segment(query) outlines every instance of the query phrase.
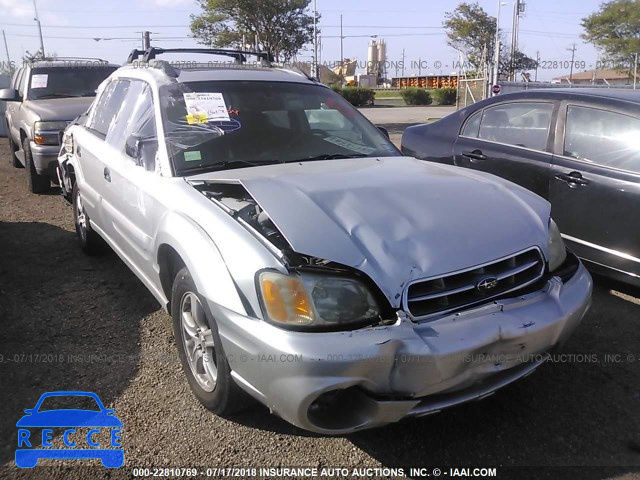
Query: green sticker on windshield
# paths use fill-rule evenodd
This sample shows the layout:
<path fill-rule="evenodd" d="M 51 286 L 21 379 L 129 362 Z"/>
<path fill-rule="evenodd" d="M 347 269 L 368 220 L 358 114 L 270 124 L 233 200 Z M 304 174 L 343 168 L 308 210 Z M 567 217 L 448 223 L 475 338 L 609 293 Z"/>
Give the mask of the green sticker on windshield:
<path fill-rule="evenodd" d="M 201 152 L 199 151 L 186 151 L 188 152 L 184 152 L 184 160 L 187 162 L 197 161 L 201 161 L 202 159 Z"/>

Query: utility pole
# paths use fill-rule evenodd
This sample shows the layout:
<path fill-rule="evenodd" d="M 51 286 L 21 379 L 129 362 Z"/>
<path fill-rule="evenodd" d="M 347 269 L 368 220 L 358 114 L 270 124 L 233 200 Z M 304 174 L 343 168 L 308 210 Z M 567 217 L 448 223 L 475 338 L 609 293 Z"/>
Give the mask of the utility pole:
<path fill-rule="evenodd" d="M 12 71 L 10 57 L 7 42 L 5 32 L 6 31 L 2 30 L 2 34 L 4 42 L 5 49 L 7 58 L 8 65 L 8 69 Z M 636 58 L 636 62 L 637 64 L 637 60 Z"/>
<path fill-rule="evenodd" d="M 637 85 L 637 81 L 638 61 L 638 54 L 636 51 L 635 55 L 634 70 L 633 89 L 635 90 Z M 6 42 L 5 40 L 5 44 L 6 46 Z"/>
<path fill-rule="evenodd" d="M 142 48 L 144 51 L 148 50 L 151 46 L 150 36 L 150 32 L 145 30 L 142 34 Z"/>
<path fill-rule="evenodd" d="M 572 84 L 572 79 L 574 63 L 575 55 L 576 49 L 577 51 L 576 44 L 574 43 L 571 49 L 566 49 L 572 52 L 572 57 L 571 61 L 570 70 L 569 83 Z"/>
<path fill-rule="evenodd" d="M 538 69 L 540 61 L 540 53 L 538 50 L 536 53 L 536 64 L 535 77 L 534 81 L 537 81 L 538 71 Z"/>
<path fill-rule="evenodd" d="M 341 13 L 340 18 L 340 63 L 341 73 L 344 59 L 343 46 L 343 42 L 344 38 L 343 33 L 343 16 Z"/>
<path fill-rule="evenodd" d="M 511 82 L 514 75 L 514 60 L 516 47 L 515 42 L 516 44 L 516 33 L 518 13 L 518 8 L 519 0 L 515 0 L 514 3 L 512 26 L 511 42 L 510 51 L 510 64 L 509 79 Z"/>
<path fill-rule="evenodd" d="M 41 48 L 42 56 L 44 59 L 45 55 L 45 50 L 41 25 L 38 14 L 37 9 L 36 0 L 33 0 L 35 14 L 35 18 L 34 19 L 37 23 L 39 31 L 39 36 Z"/>
<path fill-rule="evenodd" d="M 523 0 L 515 0 L 514 3 L 513 22 L 512 29 L 512 34 L 510 62 L 511 66 L 510 78 L 512 81 L 516 81 L 515 62 L 515 55 L 518 50 L 519 38 L 519 26 L 520 16 L 525 10 L 526 5 Z"/>
<path fill-rule="evenodd" d="M 318 47 L 317 24 L 317 0 L 314 0 L 314 9 L 313 13 L 314 17 L 313 22 L 313 59 L 311 71 L 311 75 L 314 79 L 319 77 L 318 72 Z"/>
<path fill-rule="evenodd" d="M 500 52 L 500 30 L 499 26 L 500 22 L 500 14 L 501 6 L 506 5 L 506 3 L 498 0 L 498 6 L 496 20 L 496 30 L 494 44 L 494 63 L 492 84 L 494 85 L 498 83 L 499 72 Z"/>
<path fill-rule="evenodd" d="M 405 50 L 403 47 L 402 54 L 402 63 L 401 72 L 401 76 L 404 77 L 405 65 Z"/>

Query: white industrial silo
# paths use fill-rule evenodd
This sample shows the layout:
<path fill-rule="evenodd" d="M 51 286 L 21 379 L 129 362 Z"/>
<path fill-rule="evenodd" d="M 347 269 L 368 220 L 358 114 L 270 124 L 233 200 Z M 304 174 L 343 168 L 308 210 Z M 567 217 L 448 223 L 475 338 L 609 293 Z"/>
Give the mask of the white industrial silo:
<path fill-rule="evenodd" d="M 376 72 L 379 77 L 384 77 L 386 72 L 385 73 L 386 67 L 386 43 L 384 39 L 380 39 L 377 46 L 378 50 L 378 64 Z"/>
<path fill-rule="evenodd" d="M 376 67 L 377 66 L 379 53 L 378 52 L 378 46 L 376 40 L 371 40 L 368 47 L 367 64 L 366 71 L 368 75 L 371 74 L 377 74 Z"/>

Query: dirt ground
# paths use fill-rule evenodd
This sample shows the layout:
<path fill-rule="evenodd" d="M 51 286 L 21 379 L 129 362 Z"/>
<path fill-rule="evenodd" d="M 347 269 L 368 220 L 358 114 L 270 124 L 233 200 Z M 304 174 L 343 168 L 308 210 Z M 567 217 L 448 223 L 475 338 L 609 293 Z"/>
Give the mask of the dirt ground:
<path fill-rule="evenodd" d="M 544 365 L 533 375 L 510 386 L 487 399 L 423 418 L 404 421 L 384 428 L 341 437 L 322 437 L 300 431 L 257 407 L 229 419 L 217 418 L 201 406 L 190 392 L 177 357 L 169 316 L 161 310 L 150 293 L 112 252 L 94 259 L 83 255 L 76 244 L 70 207 L 54 189 L 48 196 L 27 194 L 25 171 L 10 167 L 5 138 L 0 143 L 0 466 L 0 478 L 129 478 L 133 467 L 242 467 L 297 466 L 330 467 L 498 467 L 498 478 L 640 478 L 640 290 L 597 278 L 591 312 L 561 352 L 574 355 Z M 17 437 L 16 423 L 26 408 L 32 408 L 42 393 L 59 390 L 95 391 L 123 422 L 124 467 L 116 472 L 103 469 L 98 461 L 41 461 L 33 471 L 13 468 Z M 590 466 L 577 471 L 567 467 Z"/>

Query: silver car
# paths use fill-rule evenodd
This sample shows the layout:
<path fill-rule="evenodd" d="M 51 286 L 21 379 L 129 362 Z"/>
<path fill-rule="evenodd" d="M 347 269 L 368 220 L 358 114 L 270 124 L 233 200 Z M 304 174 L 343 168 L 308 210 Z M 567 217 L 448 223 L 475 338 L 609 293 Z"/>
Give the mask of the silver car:
<path fill-rule="evenodd" d="M 237 63 L 178 69 L 154 57 L 166 51 L 133 52 L 130 63 L 107 78 L 88 114 L 66 130 L 59 158 L 60 183 L 72 199 L 76 229 L 82 250 L 96 254 L 106 241 L 172 316 L 178 353 L 193 393 L 203 405 L 220 415 L 231 414 L 252 397 L 289 422 L 304 429 L 325 434 L 342 434 L 428 414 L 460 403 L 486 397 L 498 389 L 533 372 L 578 326 L 590 303 L 592 279 L 576 257 L 565 248 L 546 201 L 516 185 L 488 174 L 403 157 L 386 136 L 336 93 L 299 73 L 267 64 L 242 64 L 246 52 L 213 51 L 234 57 Z"/>

